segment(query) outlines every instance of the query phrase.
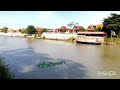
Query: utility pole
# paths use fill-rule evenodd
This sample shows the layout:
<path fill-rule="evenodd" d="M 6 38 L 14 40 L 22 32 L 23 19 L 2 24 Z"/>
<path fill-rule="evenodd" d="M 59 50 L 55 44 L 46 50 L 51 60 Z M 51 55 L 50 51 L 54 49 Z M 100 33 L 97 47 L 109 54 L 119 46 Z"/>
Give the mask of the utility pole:
<path fill-rule="evenodd" d="M 112 37 L 112 29 L 111 31 L 111 39 Z"/>
<path fill-rule="evenodd" d="M 111 36 L 110 45 L 112 42 L 112 29 L 111 32 Z"/>

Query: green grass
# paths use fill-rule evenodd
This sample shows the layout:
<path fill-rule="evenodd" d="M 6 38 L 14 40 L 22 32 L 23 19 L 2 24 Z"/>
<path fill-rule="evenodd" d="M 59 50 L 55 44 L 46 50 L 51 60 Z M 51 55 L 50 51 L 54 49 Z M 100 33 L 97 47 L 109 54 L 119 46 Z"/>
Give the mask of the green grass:
<path fill-rule="evenodd" d="M 112 44 L 110 43 L 115 44 L 120 44 L 120 38 L 105 38 L 104 41 L 105 44 Z"/>
<path fill-rule="evenodd" d="M 15 76 L 11 73 L 10 72 L 8 66 L 9 65 L 5 65 L 7 64 L 3 61 L 3 58 L 0 58 L 0 79 L 13 79 L 14 77 Z"/>
<path fill-rule="evenodd" d="M 76 39 L 77 38 L 71 37 L 65 41 L 70 42 L 74 42 Z"/>

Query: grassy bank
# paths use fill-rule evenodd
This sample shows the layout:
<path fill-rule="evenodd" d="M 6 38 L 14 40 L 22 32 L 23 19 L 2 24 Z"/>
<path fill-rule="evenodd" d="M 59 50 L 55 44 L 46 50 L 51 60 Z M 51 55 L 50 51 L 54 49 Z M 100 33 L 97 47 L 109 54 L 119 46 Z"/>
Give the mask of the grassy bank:
<path fill-rule="evenodd" d="M 75 42 L 76 38 L 72 37 L 70 37 L 70 38 L 65 41 L 67 42 Z"/>
<path fill-rule="evenodd" d="M 32 38 L 39 39 L 48 40 L 52 40 L 61 41 L 70 42 L 74 43 L 76 40 L 76 38 L 74 37 L 70 37 L 70 38 L 66 40 L 62 39 L 64 40 L 58 39 L 51 39 L 44 37 L 46 36 L 41 37 L 41 35 L 36 35 L 38 34 L 34 35 L 33 33 Z M 120 38 L 112 37 L 114 38 L 106 38 L 104 39 L 104 43 L 103 44 L 105 45 L 118 44 L 120 45 Z"/>
<path fill-rule="evenodd" d="M 111 44 L 119 44 L 120 46 L 120 38 L 105 38 L 104 40 L 104 44 L 108 45 Z"/>
<path fill-rule="evenodd" d="M 0 79 L 13 79 L 14 77 L 12 73 L 10 73 L 8 66 L 8 64 L 7 66 L 1 57 L 0 59 Z"/>
<path fill-rule="evenodd" d="M 71 42 L 75 42 L 76 38 L 72 37 L 71 37 L 68 39 L 67 40 L 63 39 L 53 39 L 42 37 L 35 37 L 35 39 L 39 39 L 46 40 L 51 40 L 60 41 Z"/>

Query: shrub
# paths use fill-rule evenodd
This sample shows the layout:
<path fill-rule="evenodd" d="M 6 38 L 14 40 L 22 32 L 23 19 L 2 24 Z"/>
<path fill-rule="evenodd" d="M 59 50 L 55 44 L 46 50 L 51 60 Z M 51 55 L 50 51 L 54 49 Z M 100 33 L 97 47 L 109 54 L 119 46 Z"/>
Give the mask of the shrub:
<path fill-rule="evenodd" d="M 71 38 L 67 39 L 67 41 L 74 42 L 75 40 L 75 38 L 73 37 L 69 37 Z"/>
<path fill-rule="evenodd" d="M 0 58 L 0 79 L 13 79 L 13 73 L 12 75 L 9 71 L 8 64 L 7 66 L 3 60 L 3 58 Z"/>
<path fill-rule="evenodd" d="M 43 39 L 45 39 L 45 36 L 43 36 Z"/>

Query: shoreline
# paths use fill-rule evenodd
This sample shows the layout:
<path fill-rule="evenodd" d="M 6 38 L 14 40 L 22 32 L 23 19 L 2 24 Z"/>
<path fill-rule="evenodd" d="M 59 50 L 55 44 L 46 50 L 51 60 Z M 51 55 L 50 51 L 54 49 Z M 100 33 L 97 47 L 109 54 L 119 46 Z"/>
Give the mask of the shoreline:
<path fill-rule="evenodd" d="M 56 39 L 58 38 L 54 39 L 47 38 L 39 37 L 35 37 L 35 35 L 34 34 L 30 36 L 31 35 L 19 33 L 0 33 L 0 36 L 15 37 L 19 37 L 30 38 L 40 39 L 45 40 L 50 40 L 59 41 L 63 41 L 68 42 L 75 43 L 76 39 L 77 38 L 72 37 L 68 39 Z M 120 45 L 120 38 L 105 38 L 104 41 L 103 45 Z"/>
<path fill-rule="evenodd" d="M 0 33 L 0 36 L 4 36 L 11 37 L 24 37 L 28 34 L 15 33 Z"/>
<path fill-rule="evenodd" d="M 56 39 L 49 38 L 39 37 L 35 37 L 35 34 L 31 35 L 19 33 L 0 33 L 0 36 L 15 37 L 19 37 L 32 38 L 38 39 L 49 40 L 62 41 L 73 42 L 73 38 L 74 39 L 76 38 L 71 37 L 68 39 L 60 39 L 56 38 Z"/>
<path fill-rule="evenodd" d="M 120 38 L 105 38 L 104 40 L 104 44 L 107 45 L 120 45 Z"/>

